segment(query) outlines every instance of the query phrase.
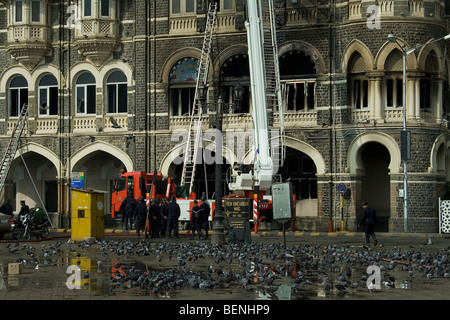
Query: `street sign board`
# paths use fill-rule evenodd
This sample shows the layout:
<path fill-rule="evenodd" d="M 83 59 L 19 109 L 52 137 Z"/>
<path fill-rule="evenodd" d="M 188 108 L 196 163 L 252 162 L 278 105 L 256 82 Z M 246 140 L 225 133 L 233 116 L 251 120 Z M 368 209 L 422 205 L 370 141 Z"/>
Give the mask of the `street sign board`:
<path fill-rule="evenodd" d="M 227 220 L 230 227 L 227 237 L 230 239 L 251 243 L 251 236 L 249 220 L 252 216 L 252 206 L 253 200 L 248 198 L 226 198 L 224 201 L 224 206 L 225 216 Z"/>
<path fill-rule="evenodd" d="M 72 172 L 71 175 L 71 188 L 84 188 L 85 186 L 85 173 L 83 172 Z"/>
<path fill-rule="evenodd" d="M 252 215 L 252 199 L 246 198 L 226 198 L 224 201 L 224 207 L 225 215 L 227 219 L 251 219 Z"/>
<path fill-rule="evenodd" d="M 337 189 L 338 193 L 343 195 L 344 194 L 346 193 L 347 189 L 346 185 L 343 183 L 339 183 L 337 187 Z"/>
<path fill-rule="evenodd" d="M 292 211 L 293 207 L 292 198 L 292 192 L 291 183 L 287 182 L 288 183 L 276 183 L 272 185 L 272 202 L 273 220 L 288 220 L 292 218 Z"/>

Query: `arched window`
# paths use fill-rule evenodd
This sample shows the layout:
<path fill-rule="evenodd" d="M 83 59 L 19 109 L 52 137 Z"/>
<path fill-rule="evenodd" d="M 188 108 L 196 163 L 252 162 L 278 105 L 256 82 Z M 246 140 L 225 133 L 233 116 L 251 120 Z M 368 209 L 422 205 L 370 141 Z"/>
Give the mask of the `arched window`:
<path fill-rule="evenodd" d="M 224 113 L 250 113 L 250 74 L 249 63 L 247 54 L 237 54 L 228 58 L 221 67 L 220 72 L 220 92 L 224 104 L 223 109 Z M 234 94 L 234 88 L 238 85 L 242 86 L 243 90 L 242 96 L 238 102 Z"/>
<path fill-rule="evenodd" d="M 441 93 L 438 90 L 436 83 L 437 76 L 439 72 L 439 64 L 437 60 L 438 56 L 434 50 L 431 50 L 428 54 L 425 65 L 425 74 L 421 77 L 420 82 L 420 103 L 419 103 L 421 111 L 432 111 L 432 106 L 437 104 L 440 99 L 438 98 Z"/>
<path fill-rule="evenodd" d="M 9 91 L 9 117 L 15 117 L 19 116 L 20 112 L 24 104 L 28 104 L 28 84 L 26 79 L 22 76 L 17 76 L 12 79 L 10 84 Z"/>
<path fill-rule="evenodd" d="M 40 111 L 38 112 L 39 116 L 48 116 L 57 115 L 58 111 L 58 85 L 57 80 L 52 74 L 48 74 L 43 76 L 39 82 L 38 93 L 39 91 L 39 103 L 38 107 Z"/>
<path fill-rule="evenodd" d="M 403 106 L 403 88 L 402 84 L 403 80 L 403 76 L 402 72 L 403 66 L 402 62 L 403 60 L 403 55 L 401 51 L 395 48 L 388 56 L 385 63 L 385 70 L 386 74 L 385 79 L 385 106 L 388 108 L 397 108 Z"/>
<path fill-rule="evenodd" d="M 316 67 L 314 62 L 310 56 L 300 51 L 294 50 L 283 54 L 280 58 L 280 75 L 284 89 L 284 98 L 286 111 L 307 111 L 315 109 L 316 97 Z"/>
<path fill-rule="evenodd" d="M 189 115 L 191 113 L 194 100 L 198 68 L 198 60 L 195 58 L 184 58 L 175 63 L 169 75 L 170 89 L 170 104 L 171 106 L 170 115 L 175 116 Z"/>
<path fill-rule="evenodd" d="M 76 84 L 76 115 L 91 114 L 95 114 L 96 110 L 96 90 L 95 79 L 90 72 L 84 72 L 77 77 Z"/>
<path fill-rule="evenodd" d="M 107 108 L 107 113 L 127 113 L 127 79 L 125 75 L 122 71 L 114 71 L 107 77 L 107 102 L 106 100 Z"/>
<path fill-rule="evenodd" d="M 369 88 L 369 80 L 365 75 L 366 67 L 364 59 L 360 53 L 356 51 L 352 55 L 349 61 L 348 70 L 348 92 L 349 104 L 356 110 L 369 108 L 368 96 Z"/>

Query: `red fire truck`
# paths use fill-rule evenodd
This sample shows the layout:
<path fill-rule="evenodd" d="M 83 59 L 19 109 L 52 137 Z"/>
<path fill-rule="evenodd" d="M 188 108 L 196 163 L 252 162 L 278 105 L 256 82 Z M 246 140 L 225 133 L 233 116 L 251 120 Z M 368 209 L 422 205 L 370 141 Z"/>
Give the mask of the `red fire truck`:
<path fill-rule="evenodd" d="M 132 192 L 135 199 L 139 201 L 140 197 L 144 196 L 149 206 L 149 200 L 158 198 L 165 199 L 170 199 L 178 194 L 176 193 L 177 187 L 172 178 L 168 177 L 165 179 L 161 173 L 149 173 L 142 171 L 127 172 L 123 171 L 116 180 L 112 192 L 111 208 L 112 218 L 117 218 L 123 200 L 127 197 L 128 191 Z M 180 207 L 181 213 L 179 220 L 182 229 L 187 227 L 193 206 L 193 200 L 196 199 L 196 194 L 192 193 L 189 198 L 181 198 L 177 197 L 177 202 Z M 207 200 L 211 209 L 211 214 L 208 220 L 212 221 L 215 207 L 214 200 Z"/>
<path fill-rule="evenodd" d="M 127 197 L 128 191 L 132 192 L 134 198 L 138 201 L 143 195 L 147 200 L 158 198 L 170 198 L 175 195 L 175 185 L 172 178 L 163 178 L 162 173 L 149 173 L 142 171 L 124 172 L 124 170 L 116 180 L 112 192 L 111 209 L 112 217 L 116 218 L 123 200 Z"/>

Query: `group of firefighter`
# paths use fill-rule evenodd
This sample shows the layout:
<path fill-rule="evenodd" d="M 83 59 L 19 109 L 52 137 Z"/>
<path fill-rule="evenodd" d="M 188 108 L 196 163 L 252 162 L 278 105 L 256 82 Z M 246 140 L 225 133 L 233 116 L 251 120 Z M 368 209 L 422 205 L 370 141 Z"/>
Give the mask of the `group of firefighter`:
<path fill-rule="evenodd" d="M 140 239 L 140 232 L 144 231 L 147 238 L 147 227 L 151 238 L 170 238 L 173 236 L 178 239 L 178 220 L 181 213 L 180 208 L 176 201 L 175 196 L 170 199 L 161 198 L 151 199 L 151 203 L 148 207 L 144 196 L 138 201 L 134 198 L 132 192 L 128 192 L 128 196 L 123 201 L 120 208 L 122 215 L 122 222 L 126 230 L 133 229 L 133 223 L 137 234 Z M 192 232 L 191 237 L 193 240 L 196 230 L 200 239 L 208 239 L 210 207 L 203 195 L 200 206 L 197 200 L 194 200 L 194 206 L 191 211 L 191 228 Z M 202 229 L 205 229 L 205 234 L 203 234 Z"/>

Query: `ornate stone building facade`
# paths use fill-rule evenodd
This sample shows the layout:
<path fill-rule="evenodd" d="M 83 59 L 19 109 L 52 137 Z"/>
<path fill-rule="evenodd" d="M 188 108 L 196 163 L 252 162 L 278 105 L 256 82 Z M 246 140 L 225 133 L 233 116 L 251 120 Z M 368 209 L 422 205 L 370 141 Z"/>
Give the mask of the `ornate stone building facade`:
<path fill-rule="evenodd" d="M 283 90 L 286 158 L 276 177 L 284 181 L 289 178 L 295 188 L 296 200 L 297 230 L 328 231 L 330 219 L 336 230 L 344 219 L 344 229 L 354 231 L 360 214 L 360 203 L 365 200 L 374 206 L 379 216 L 378 231 L 403 231 L 404 216 L 402 196 L 404 169 L 401 154 L 400 133 L 403 127 L 403 52 L 412 48 L 416 49 L 406 57 L 406 118 L 411 137 L 411 158 L 408 163 L 408 230 L 414 232 L 436 232 L 438 228 L 438 198 L 445 196 L 448 177 L 448 57 L 446 40 L 442 38 L 449 33 L 446 2 L 423 0 L 398 1 L 322 0 L 276 0 L 277 34 L 281 80 Z M 111 193 L 111 186 L 121 169 L 155 171 L 180 179 L 181 167 L 172 160 L 182 152 L 176 130 L 187 128 L 195 87 L 196 70 L 201 53 L 208 0 L 82 0 L 72 1 L 28 0 L 0 0 L 0 151 L 4 152 L 22 104 L 30 105 L 27 126 L 21 140 L 20 149 L 11 167 L 3 196 L 13 199 L 16 211 L 22 198 L 31 206 L 45 205 L 63 227 L 70 212 L 70 181 L 72 173 L 85 172 L 85 186 Z M 245 23 L 245 5 L 243 0 L 218 0 L 219 8 L 213 42 L 207 102 L 204 109 L 204 130 L 215 127 L 216 109 L 220 97 L 224 107 L 223 129 L 226 135 L 240 136 L 252 127 L 250 86 Z M 249 140 L 224 147 L 224 187 L 231 162 L 248 160 Z M 212 197 L 214 182 L 214 164 L 204 164 L 197 174 L 197 192 L 206 191 Z M 274 129 L 280 126 L 280 110 L 270 110 L 269 115 Z M 238 84 L 244 87 L 243 99 L 237 104 L 232 90 Z M 348 188 L 341 209 L 337 187 L 341 182 Z M 215 143 L 205 135 L 203 142 L 204 150 L 215 151 Z M 397 42 L 390 42 L 387 36 L 393 32 Z"/>

